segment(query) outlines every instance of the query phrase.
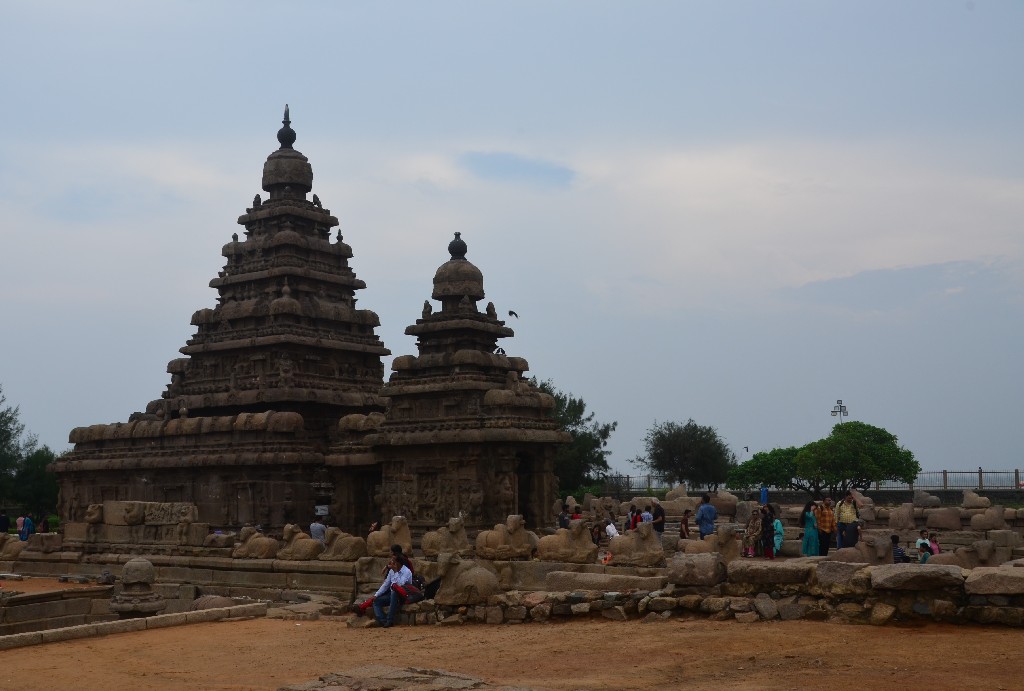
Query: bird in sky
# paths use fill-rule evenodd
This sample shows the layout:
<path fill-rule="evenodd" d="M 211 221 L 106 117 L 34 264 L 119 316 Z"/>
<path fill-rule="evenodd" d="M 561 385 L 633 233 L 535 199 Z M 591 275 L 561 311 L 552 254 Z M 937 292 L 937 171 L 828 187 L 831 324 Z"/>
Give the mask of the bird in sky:
<path fill-rule="evenodd" d="M 510 317 L 520 318 L 519 317 L 519 316 L 515 311 L 511 310 L 509 310 L 508 313 Z"/>

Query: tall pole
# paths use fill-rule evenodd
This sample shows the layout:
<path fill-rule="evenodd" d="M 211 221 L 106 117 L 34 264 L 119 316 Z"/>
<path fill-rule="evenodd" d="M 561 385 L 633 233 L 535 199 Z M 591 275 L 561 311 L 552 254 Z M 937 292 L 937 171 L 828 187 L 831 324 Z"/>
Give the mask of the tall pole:
<path fill-rule="evenodd" d="M 843 401 L 841 399 L 837 401 L 837 405 L 834 406 L 831 412 L 831 416 L 835 417 L 838 416 L 839 418 L 839 424 L 842 424 L 843 420 L 841 419 L 845 416 L 848 416 L 847 406 L 843 405 Z"/>

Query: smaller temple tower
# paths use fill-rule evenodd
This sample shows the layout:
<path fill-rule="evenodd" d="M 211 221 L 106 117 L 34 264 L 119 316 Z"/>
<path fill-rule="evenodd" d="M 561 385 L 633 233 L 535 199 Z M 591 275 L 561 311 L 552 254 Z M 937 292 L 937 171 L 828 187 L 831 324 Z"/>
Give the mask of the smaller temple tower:
<path fill-rule="evenodd" d="M 391 401 L 382 423 L 364 440 L 381 466 L 381 483 L 374 498 L 382 516 L 404 515 L 414 531 L 432 528 L 461 513 L 469 530 L 490 527 L 510 514 L 523 514 L 529 528 L 549 527 L 554 519 L 552 508 L 558 490 L 553 465 L 556 446 L 571 440 L 551 416 L 555 400 L 522 377 L 528 366 L 526 359 L 506 356 L 497 341 L 515 335 L 498 317 L 492 302 L 481 312 L 477 305 L 485 296 L 482 272 L 466 259 L 467 245 L 457 232 L 447 248 L 452 258 L 435 271 L 432 298 L 440 303 L 440 311 L 425 300 L 421 318 L 405 332 L 416 337 L 419 354 L 396 357 L 392 376 L 380 393 Z"/>

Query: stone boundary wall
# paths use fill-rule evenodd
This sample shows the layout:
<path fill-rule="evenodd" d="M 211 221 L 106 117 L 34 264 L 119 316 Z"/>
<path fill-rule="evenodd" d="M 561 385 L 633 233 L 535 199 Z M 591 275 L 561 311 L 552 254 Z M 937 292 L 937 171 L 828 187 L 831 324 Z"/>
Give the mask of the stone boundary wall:
<path fill-rule="evenodd" d="M 796 619 L 877 625 L 910 620 L 1024 626 L 1024 567 L 985 567 L 967 571 L 954 566 L 904 564 L 876 566 L 842 562 L 801 560 L 786 562 L 735 562 L 729 566 L 728 581 L 712 587 L 685 586 L 669 583 L 657 590 L 617 590 L 585 589 L 504 593 L 490 597 L 486 605 L 445 607 L 426 601 L 403 607 L 400 623 L 409 625 L 481 623 L 500 624 L 579 620 L 600 617 L 615 620 L 661 621 L 680 616 L 703 616 L 716 620 L 735 620 L 742 623 Z M 580 574 L 552 574 L 564 586 Z"/>
<path fill-rule="evenodd" d="M 159 615 L 150 617 L 121 620 L 72 626 L 41 631 L 14 634 L 0 637 L 0 650 L 5 650 L 33 645 L 84 638 L 188 624 L 244 617 L 261 617 L 266 615 L 267 603 L 254 603 L 229 607 Z"/>

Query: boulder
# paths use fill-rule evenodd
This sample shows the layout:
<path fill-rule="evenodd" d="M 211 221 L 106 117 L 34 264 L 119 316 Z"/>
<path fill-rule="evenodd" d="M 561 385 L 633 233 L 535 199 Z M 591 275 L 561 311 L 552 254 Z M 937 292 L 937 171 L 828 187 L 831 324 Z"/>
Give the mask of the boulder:
<path fill-rule="evenodd" d="M 1004 518 L 1004 508 L 1001 506 L 993 506 L 984 510 L 984 513 L 978 514 L 972 516 L 970 526 L 972 530 L 979 530 L 983 531 L 996 530 L 1004 530 L 1008 528 Z"/>
<path fill-rule="evenodd" d="M 661 542 L 653 530 L 653 526 L 650 522 L 639 524 L 636 530 L 630 531 L 612 538 L 609 544 L 608 550 L 611 555 L 610 563 L 617 566 L 662 566 L 665 562 L 665 552 Z"/>
<path fill-rule="evenodd" d="M 589 530 L 584 520 L 578 519 L 570 522 L 570 527 L 558 529 L 555 534 L 542 536 L 537 543 L 537 558 L 543 561 L 552 561 L 587 564 L 596 562 L 598 547 L 593 541 Z"/>
<path fill-rule="evenodd" d="M 536 551 L 539 538 L 534 532 L 526 530 L 524 517 L 520 514 L 509 514 L 504 524 L 496 524 L 492 530 L 485 530 L 478 533 L 476 539 L 476 555 L 481 558 L 488 559 L 530 559 Z"/>
<path fill-rule="evenodd" d="M 967 509 L 985 509 L 991 507 L 991 500 L 987 497 L 983 497 L 970 490 L 964 490 L 962 506 Z"/>
<path fill-rule="evenodd" d="M 814 565 L 817 583 L 823 588 L 831 589 L 836 588 L 849 588 L 854 587 L 853 580 L 856 574 L 866 569 L 866 565 L 862 563 L 835 561 L 819 561 Z"/>
<path fill-rule="evenodd" d="M 888 531 L 872 531 L 861 535 L 863 536 L 853 548 L 843 548 L 830 552 L 828 559 L 835 561 L 839 561 L 880 565 L 892 564 L 892 544 Z"/>
<path fill-rule="evenodd" d="M 814 572 L 814 561 L 802 559 L 795 559 L 786 562 L 751 560 L 737 560 L 728 564 L 727 569 L 728 581 L 738 583 L 763 584 L 798 583 L 806 583 Z"/>
<path fill-rule="evenodd" d="M 442 552 L 458 554 L 462 556 L 471 556 L 473 549 L 469 542 L 462 515 L 460 515 L 449 519 L 447 526 L 443 526 L 437 530 L 426 532 L 421 539 L 421 550 L 426 557 L 435 557 Z"/>
<path fill-rule="evenodd" d="M 325 549 L 317 559 L 325 561 L 355 561 L 368 555 L 365 539 L 346 533 L 336 526 L 332 526 L 327 529 L 325 537 Z"/>
<path fill-rule="evenodd" d="M 927 508 L 933 508 L 938 507 L 942 504 L 940 498 L 925 491 L 920 489 L 914 491 L 912 504 L 914 507 Z"/>
<path fill-rule="evenodd" d="M 738 497 L 724 490 L 719 491 L 711 494 L 711 502 L 720 516 L 735 516 L 737 507 L 739 501 Z"/>
<path fill-rule="evenodd" d="M 888 526 L 890 530 L 913 530 L 916 526 L 914 518 L 914 503 L 904 503 L 898 508 L 890 509 L 888 519 Z"/>
<path fill-rule="evenodd" d="M 687 497 L 687 492 L 684 484 L 679 484 L 674 488 L 668 491 L 665 498 L 668 502 L 675 499 Z"/>
<path fill-rule="evenodd" d="M 683 586 L 699 585 L 704 586 L 715 585 L 725 580 L 726 572 L 726 566 L 717 554 L 711 553 L 688 554 L 676 553 L 669 563 L 668 581 L 672 583 Z"/>
<path fill-rule="evenodd" d="M 735 522 L 741 525 L 746 525 L 754 511 L 758 509 L 759 505 L 757 501 L 740 501 L 736 507 Z"/>
<path fill-rule="evenodd" d="M 722 561 L 727 563 L 739 558 L 740 550 L 740 543 L 736 533 L 737 527 L 733 524 L 717 525 L 715 533 L 707 536 L 702 540 L 689 539 L 678 541 L 678 549 L 686 554 L 717 553 Z"/>
<path fill-rule="evenodd" d="M 1024 595 L 1024 569 L 1003 566 L 999 567 L 981 567 L 971 570 L 964 584 L 965 592 L 969 595 L 1002 595 L 1015 596 Z"/>
<path fill-rule="evenodd" d="M 410 529 L 407 520 L 404 516 L 393 516 L 390 523 L 382 526 L 377 530 L 370 533 L 366 539 L 367 553 L 372 556 L 388 557 L 391 553 L 390 549 L 392 545 L 397 544 L 401 546 L 405 555 L 412 555 L 412 541 Z"/>
<path fill-rule="evenodd" d="M 637 591 L 644 591 L 651 592 L 663 589 L 668 584 L 668 578 L 661 576 L 637 576 L 621 574 L 554 571 L 546 575 L 544 586 L 546 590 L 554 592 L 589 591 L 614 592 Z"/>
<path fill-rule="evenodd" d="M 891 564 L 883 566 L 876 566 L 871 569 L 871 588 L 882 590 L 932 590 L 950 587 L 959 587 L 963 585 L 965 578 L 962 570 L 959 566 L 947 565 L 917 564 Z"/>
<path fill-rule="evenodd" d="M 955 507 L 939 508 L 926 512 L 926 527 L 939 530 L 960 530 L 961 526 L 961 520 L 960 509 Z"/>

